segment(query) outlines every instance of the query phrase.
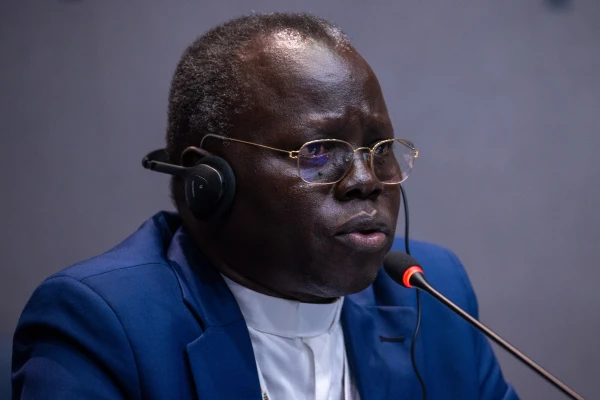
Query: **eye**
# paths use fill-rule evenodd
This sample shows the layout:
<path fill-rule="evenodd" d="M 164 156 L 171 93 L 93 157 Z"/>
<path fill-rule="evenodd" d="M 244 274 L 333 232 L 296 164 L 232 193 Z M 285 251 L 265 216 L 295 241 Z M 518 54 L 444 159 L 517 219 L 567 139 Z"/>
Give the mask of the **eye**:
<path fill-rule="evenodd" d="M 309 144 L 305 146 L 303 151 L 304 155 L 309 156 L 318 156 L 329 153 L 334 145 L 326 142 L 315 142 Z"/>
<path fill-rule="evenodd" d="M 389 142 L 385 142 L 377 146 L 374 150 L 374 154 L 379 156 L 383 156 L 388 154 L 392 149 L 394 144 L 393 140 Z"/>

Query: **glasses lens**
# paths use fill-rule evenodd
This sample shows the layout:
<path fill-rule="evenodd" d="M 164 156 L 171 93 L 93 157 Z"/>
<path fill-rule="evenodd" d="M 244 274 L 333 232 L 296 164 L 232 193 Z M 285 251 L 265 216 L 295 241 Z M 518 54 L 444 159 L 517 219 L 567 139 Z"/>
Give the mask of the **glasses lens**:
<path fill-rule="evenodd" d="M 373 165 L 374 173 L 381 182 L 388 183 L 400 183 L 407 179 L 414 165 L 415 152 L 413 143 L 407 140 L 401 139 L 393 139 L 381 143 L 374 149 L 373 156 Z"/>
<path fill-rule="evenodd" d="M 298 159 L 299 171 L 301 178 L 307 182 L 316 183 L 330 183 L 335 182 L 342 178 L 351 166 L 353 161 L 353 149 L 348 143 L 332 140 L 309 142 L 299 150 Z"/>

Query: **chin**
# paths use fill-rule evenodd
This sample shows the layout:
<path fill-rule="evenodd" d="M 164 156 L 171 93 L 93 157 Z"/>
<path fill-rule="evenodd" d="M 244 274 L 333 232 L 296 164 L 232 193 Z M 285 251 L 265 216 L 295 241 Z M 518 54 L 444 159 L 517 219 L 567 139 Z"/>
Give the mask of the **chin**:
<path fill-rule="evenodd" d="M 362 291 L 369 287 L 376 279 L 382 267 L 385 256 L 393 242 L 389 241 L 384 248 L 374 252 L 357 251 L 343 246 L 329 246 L 326 251 L 313 251 L 320 256 L 312 259 L 308 262 L 297 266 L 299 275 L 304 277 L 299 280 L 304 283 L 301 291 L 312 296 L 323 298 L 334 298 L 354 294 Z"/>
<path fill-rule="evenodd" d="M 334 277 L 330 277 L 327 281 L 331 284 L 327 285 L 332 298 L 333 297 L 339 297 L 354 294 L 362 291 L 369 287 L 374 282 L 377 277 L 381 267 L 381 263 L 377 262 L 377 263 L 372 262 L 359 265 L 353 265 L 341 271 Z"/>
<path fill-rule="evenodd" d="M 379 273 L 381 266 L 379 265 L 374 268 L 369 269 L 364 271 L 366 272 L 358 275 L 351 278 L 346 285 L 346 291 L 345 295 L 348 295 L 360 292 L 368 288 L 376 279 Z"/>

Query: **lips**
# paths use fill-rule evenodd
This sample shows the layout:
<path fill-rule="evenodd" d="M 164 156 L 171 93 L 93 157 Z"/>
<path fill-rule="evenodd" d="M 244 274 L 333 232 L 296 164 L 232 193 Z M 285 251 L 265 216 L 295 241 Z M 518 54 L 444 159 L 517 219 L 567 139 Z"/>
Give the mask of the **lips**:
<path fill-rule="evenodd" d="M 357 216 L 352 218 L 340 226 L 333 237 L 354 250 L 373 252 L 380 250 L 384 247 L 391 230 L 386 222 L 380 219 L 372 217 L 365 213 L 362 213 Z"/>

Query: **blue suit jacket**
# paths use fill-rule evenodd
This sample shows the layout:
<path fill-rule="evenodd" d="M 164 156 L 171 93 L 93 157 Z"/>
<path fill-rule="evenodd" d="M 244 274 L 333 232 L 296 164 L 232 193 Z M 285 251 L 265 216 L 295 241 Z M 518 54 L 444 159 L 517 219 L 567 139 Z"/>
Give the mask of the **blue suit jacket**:
<path fill-rule="evenodd" d="M 162 212 L 145 222 L 138 231 L 109 252 L 73 266 L 48 278 L 36 289 L 23 312 L 15 333 L 13 349 L 13 399 L 142 399 L 261 400 L 254 355 L 246 325 L 235 300 L 219 273 L 212 269 L 180 227 L 180 218 L 175 214 Z M 362 292 L 346 297 L 341 317 L 351 369 L 362 399 L 421 399 L 421 389 L 410 362 L 410 346 L 416 320 L 415 291 L 401 287 L 390 279 L 382 269 L 374 284 Z M 426 385 L 430 400 L 517 399 L 515 392 L 505 381 L 487 340 L 467 324 L 424 294 L 420 335 L 416 345 L 416 359 Z M 430 244 L 412 241 L 412 254 L 421 262 L 430 282 L 448 297 L 473 315 L 477 316 L 476 298 L 461 263 L 450 251 Z M 401 338 L 405 341 L 382 341 L 379 336 Z M 404 249 L 400 242 L 394 248 Z"/>

